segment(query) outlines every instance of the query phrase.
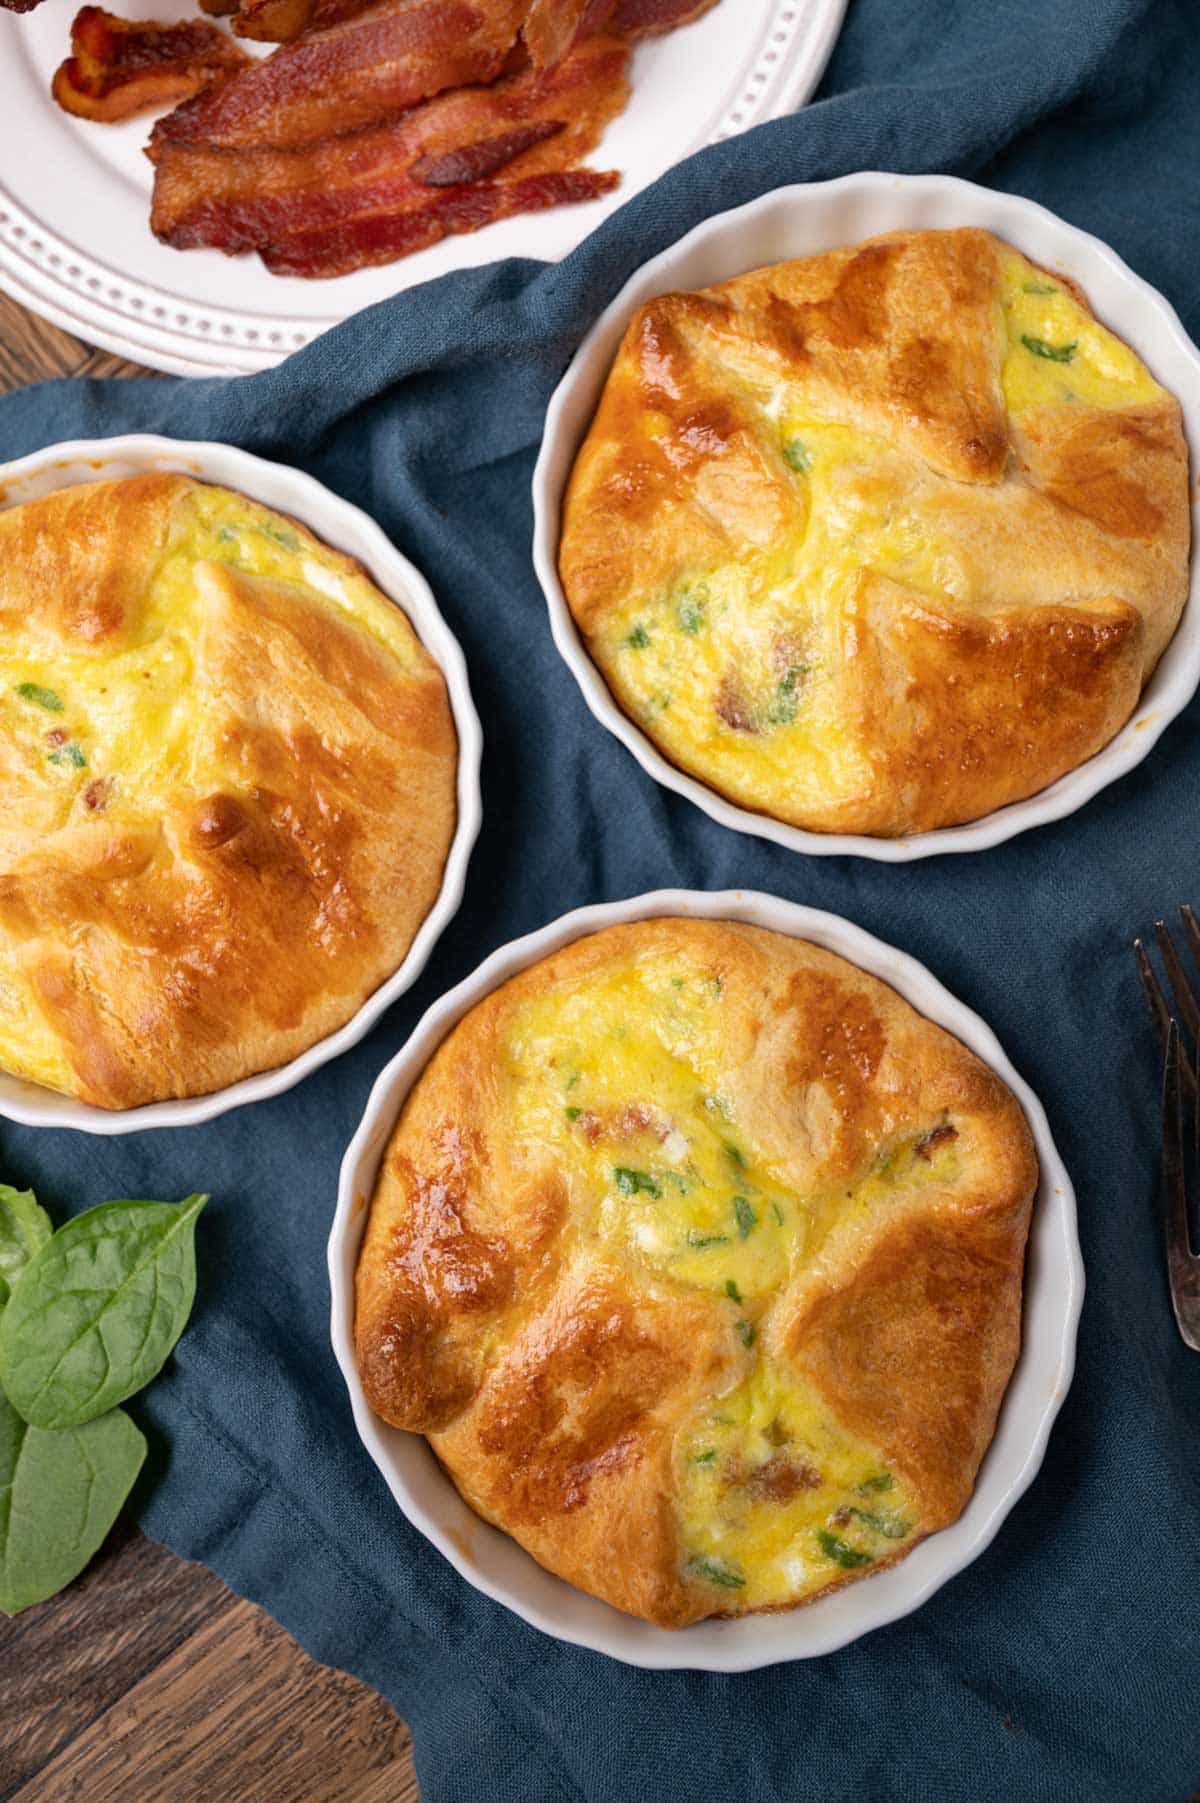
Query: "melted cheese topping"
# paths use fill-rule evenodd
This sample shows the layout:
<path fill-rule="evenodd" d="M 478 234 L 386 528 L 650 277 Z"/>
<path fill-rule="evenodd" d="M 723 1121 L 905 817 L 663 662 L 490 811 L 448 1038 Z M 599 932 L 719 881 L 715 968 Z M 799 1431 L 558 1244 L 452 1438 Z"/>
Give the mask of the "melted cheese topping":
<path fill-rule="evenodd" d="M 204 618 L 196 567 L 210 561 L 292 585 L 303 595 L 346 613 L 409 669 L 419 655 L 408 619 L 342 556 L 297 530 L 293 522 L 231 491 L 204 485 L 185 494 L 172 515 L 171 534 L 156 567 L 147 569 L 142 608 L 116 641 L 108 645 L 68 644 L 31 617 L 22 633 L 0 645 L 0 704 L 6 747 L 20 789 L 43 800 L 50 831 L 71 826 L 101 805 L 109 818 L 157 820 L 167 796 L 208 790 L 229 776 L 205 765 L 200 726 L 220 700 L 195 679 L 194 651 Z M 69 1088 L 71 1073 L 56 1035 L 25 1006 L 16 941 L 0 938 L 0 1067 L 50 1087 Z"/>
<path fill-rule="evenodd" d="M 523 1005 L 510 1024 L 504 1052 L 506 1099 L 514 1134 L 536 1160 L 548 1157 L 566 1179 L 571 1197 L 565 1251 L 591 1265 L 618 1266 L 632 1291 L 707 1291 L 721 1311 L 736 1349 L 733 1384 L 710 1397 L 678 1433 L 675 1454 L 680 1575 L 721 1592 L 719 1606 L 736 1609 L 793 1603 L 897 1550 L 916 1526 L 915 1509 L 900 1475 L 887 1469 L 877 1450 L 852 1435 L 782 1358 L 774 1329 L 775 1306 L 816 1263 L 832 1232 L 912 1202 L 922 1191 L 954 1181 L 958 1160 L 951 1131 L 887 1147 L 855 1182 L 832 1192 L 798 1193 L 775 1150 L 750 1138 L 729 1097 L 721 976 L 694 963 L 654 951 L 572 984 L 561 984 Z"/>
<path fill-rule="evenodd" d="M 988 572 L 975 569 L 965 549 L 932 528 L 924 509 L 939 479 L 923 480 L 889 442 L 864 431 L 816 417 L 801 390 L 780 385 L 768 409 L 778 433 L 778 462 L 791 486 L 789 530 L 739 562 L 685 570 L 668 588 L 628 598 L 606 616 L 595 640 L 598 660 L 623 707 L 675 761 L 749 806 L 791 816 L 838 797 L 855 798 L 871 788 L 868 753 L 843 711 L 836 677 L 860 629 L 854 603 L 860 571 L 874 571 L 926 597 L 968 606 L 986 596 Z M 1159 399 L 1164 392 L 1132 351 L 1103 327 L 1062 286 L 1014 252 L 1002 257 L 1003 392 L 1014 421 L 1034 408 L 1081 402 L 1099 408 L 1122 408 Z"/>

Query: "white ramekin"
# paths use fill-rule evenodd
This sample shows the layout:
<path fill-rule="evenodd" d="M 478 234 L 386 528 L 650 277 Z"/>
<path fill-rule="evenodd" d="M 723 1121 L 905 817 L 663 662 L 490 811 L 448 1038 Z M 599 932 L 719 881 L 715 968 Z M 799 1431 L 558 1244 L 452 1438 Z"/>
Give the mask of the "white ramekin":
<path fill-rule="evenodd" d="M 359 560 L 380 590 L 400 606 L 445 677 L 458 739 L 457 822 L 438 897 L 420 927 L 401 966 L 374 991 L 348 1022 L 289 1062 L 203 1096 L 158 1102 L 122 1111 L 102 1109 L 0 1072 L 0 1115 L 26 1125 L 76 1129 L 102 1135 L 201 1124 L 235 1107 L 276 1096 L 361 1040 L 386 1008 L 412 985 L 461 901 L 469 857 L 482 820 L 479 772 L 482 738 L 460 647 L 442 617 L 426 580 L 366 514 L 305 474 L 223 444 L 175 440 L 149 434 L 60 443 L 0 467 L 0 506 L 7 508 L 69 486 L 152 471 L 177 471 L 233 489 L 299 520 L 330 546 Z"/>
<path fill-rule="evenodd" d="M 583 644 L 563 594 L 556 566 L 561 502 L 574 459 L 591 422 L 625 327 L 637 306 L 665 291 L 698 289 L 758 267 L 816 253 L 892 230 L 979 226 L 1008 241 L 1036 262 L 1071 277 L 1083 287 L 1098 317 L 1134 347 L 1156 377 L 1181 403 L 1193 475 L 1200 464 L 1200 356 L 1170 305 L 1100 241 L 1026 199 L 945 176 L 908 176 L 871 172 L 820 183 L 784 187 L 704 222 L 638 270 L 588 332 L 551 400 L 533 483 L 535 566 L 549 605 L 553 637 L 595 717 L 624 743 L 647 772 L 725 825 L 812 855 L 853 854 L 890 862 L 990 847 L 1028 829 L 1066 816 L 1142 760 L 1200 683 L 1200 562 L 1195 549 L 1200 531 L 1200 500 L 1192 486 L 1193 555 L 1191 592 L 1181 623 L 1130 720 L 1104 749 L 1042 791 L 969 823 L 899 839 L 808 832 L 736 805 L 671 763 L 618 705 Z"/>
<path fill-rule="evenodd" d="M 667 890 L 574 912 L 499 950 L 427 1012 L 404 1047 L 380 1074 L 342 1165 L 337 1210 L 328 1246 L 333 1348 L 347 1384 L 358 1432 L 404 1514 L 471 1584 L 547 1634 L 641 1667 L 733 1672 L 824 1654 L 915 1609 L 987 1546 L 1041 1465 L 1050 1429 L 1071 1381 L 1083 1282 L 1072 1185 L 1053 1143 L 1042 1106 L 1009 1063 L 991 1030 L 916 961 L 836 916 L 760 893 Z M 360 1383 L 353 1343 L 355 1266 L 381 1158 L 405 1098 L 443 1038 L 464 1014 L 504 980 L 575 939 L 615 923 L 661 916 L 734 919 L 811 940 L 885 981 L 923 1014 L 958 1037 L 1016 1092 L 1035 1138 L 1041 1172 L 1027 1259 L 1022 1349 L 970 1504 L 956 1523 L 917 1546 L 903 1562 L 796 1611 L 709 1622 L 672 1632 L 629 1617 L 543 1570 L 517 1543 L 473 1514 L 446 1476 L 424 1438 L 389 1427 L 368 1405 Z"/>

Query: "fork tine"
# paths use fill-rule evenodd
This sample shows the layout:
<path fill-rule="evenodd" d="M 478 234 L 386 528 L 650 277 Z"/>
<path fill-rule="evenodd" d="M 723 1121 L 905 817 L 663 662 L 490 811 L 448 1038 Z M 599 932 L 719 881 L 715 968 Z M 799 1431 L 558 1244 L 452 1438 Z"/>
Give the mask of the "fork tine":
<path fill-rule="evenodd" d="M 1181 905 L 1179 912 L 1184 925 L 1185 935 L 1194 961 L 1200 970 L 1200 924 L 1191 905 L 1186 903 Z"/>
<path fill-rule="evenodd" d="M 1165 923 L 1161 920 L 1155 923 L 1155 933 L 1168 975 L 1179 1013 L 1195 1039 L 1200 1037 L 1200 1010 L 1193 995 L 1187 976 Z"/>
<path fill-rule="evenodd" d="M 1161 1048 L 1165 1056 L 1170 1013 L 1154 970 L 1151 964 L 1143 940 L 1139 937 L 1133 940 L 1133 951 L 1148 1008 L 1158 1033 Z"/>
<path fill-rule="evenodd" d="M 1187 1221 L 1186 1188 L 1182 1130 L 1181 1085 L 1181 1050 L 1178 1024 L 1172 1019 L 1169 1024 L 1164 1069 L 1162 1102 L 1163 1124 L 1163 1171 L 1166 1194 L 1166 1226 L 1169 1258 L 1173 1262 L 1179 1252 L 1190 1256 Z"/>
<path fill-rule="evenodd" d="M 1146 1002 L 1158 1037 L 1160 1052 L 1165 1058 L 1168 1028 L 1171 1018 L 1171 1013 L 1141 937 L 1133 940 L 1133 951 Z M 1181 1080 L 1184 1093 L 1190 1097 L 1197 1092 L 1197 1081 L 1189 1061 L 1183 1060 L 1181 1064 Z M 1193 927 L 1200 940 L 1200 922 L 1193 921 Z M 1196 1130 L 1200 1135 L 1200 1115 Z"/>
<path fill-rule="evenodd" d="M 1200 1258 L 1191 1254 L 1187 1217 L 1186 1177 L 1183 1153 L 1181 1095 L 1182 1054 L 1178 1024 L 1173 1019 L 1169 1026 L 1163 1080 L 1163 1174 L 1166 1197 L 1165 1222 L 1170 1293 L 1177 1326 L 1186 1345 L 1200 1352 Z"/>

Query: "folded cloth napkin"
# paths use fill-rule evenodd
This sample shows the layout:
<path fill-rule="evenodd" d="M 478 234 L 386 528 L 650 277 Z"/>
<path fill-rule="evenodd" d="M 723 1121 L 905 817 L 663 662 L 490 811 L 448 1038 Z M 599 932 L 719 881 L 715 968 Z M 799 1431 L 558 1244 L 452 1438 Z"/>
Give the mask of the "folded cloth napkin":
<path fill-rule="evenodd" d="M 62 439 L 139 429 L 229 441 L 303 467 L 372 513 L 427 574 L 466 653 L 485 732 L 485 822 L 462 909 L 417 986 L 362 1045 L 287 1095 L 195 1129 L 112 1139 L 6 1128 L 2 1174 L 70 1210 L 113 1196 L 215 1193 L 200 1226 L 198 1309 L 168 1371 L 136 1406 L 160 1452 L 137 1494 L 145 1530 L 268 1608 L 318 1658 L 361 1675 L 411 1722 L 424 1803 L 662 1803 L 675 1799 L 1029 1800 L 1178 1803 L 1200 1784 L 1200 1360 L 1180 1344 L 1167 1303 L 1158 1219 L 1155 1059 L 1127 945 L 1132 933 L 1200 890 L 1200 710 L 1194 702 L 1142 766 L 1069 819 L 992 851 L 908 865 L 804 858 L 725 830 L 654 784 L 591 717 L 554 648 L 530 560 L 530 478 L 547 398 L 584 328 L 635 267 L 704 217 L 786 183 L 872 168 L 953 171 L 1029 195 L 1105 238 L 1200 330 L 1200 80 L 1194 0 L 855 0 L 817 104 L 696 156 L 629 204 L 559 267 L 515 261 L 450 276 L 365 312 L 268 375 L 231 381 L 52 382 L 0 402 L 0 457 Z M 911 1617 L 825 1658 L 742 1676 L 642 1673 L 545 1638 L 472 1590 L 401 1517 L 358 1439 L 329 1345 L 324 1251 L 341 1155 L 375 1076 L 429 1002 L 497 946 L 575 906 L 667 885 L 752 886 L 841 913 L 917 956 L 989 1022 L 1041 1097 L 1077 1187 L 1089 1283 L 1076 1376 L 1041 1473 L 986 1553 Z"/>

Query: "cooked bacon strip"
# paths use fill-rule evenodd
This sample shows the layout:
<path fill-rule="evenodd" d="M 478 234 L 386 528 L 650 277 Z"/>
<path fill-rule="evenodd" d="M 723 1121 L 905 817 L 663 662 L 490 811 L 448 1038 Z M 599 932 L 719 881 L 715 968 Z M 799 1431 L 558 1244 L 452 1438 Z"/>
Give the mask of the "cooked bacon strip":
<path fill-rule="evenodd" d="M 605 30 L 633 39 L 669 32 L 699 17 L 715 4 L 717 0 L 616 0 L 615 5 L 609 4 L 605 7 L 603 22 Z"/>
<path fill-rule="evenodd" d="M 238 0 L 199 0 L 200 10 L 211 16 L 225 16 L 236 11 Z"/>
<path fill-rule="evenodd" d="M 544 120 L 531 123 L 460 148 L 438 153 L 425 153 L 412 164 L 409 173 L 413 181 L 428 187 L 448 187 L 481 180 L 490 176 L 539 143 L 565 130 L 567 122 L 560 120 Z"/>
<path fill-rule="evenodd" d="M 72 114 L 103 122 L 119 121 L 145 109 L 200 93 L 225 79 L 247 63 L 246 55 L 215 26 L 197 21 L 168 26 L 148 21 L 130 22 L 90 5 L 81 8 L 72 25 L 72 55 L 57 69 L 51 91 L 58 104 Z"/>
<path fill-rule="evenodd" d="M 313 209 L 326 208 L 331 222 L 346 217 L 357 193 L 401 179 L 413 205 L 428 205 L 430 193 L 414 174 L 414 166 L 542 121 L 570 121 L 565 130 L 524 153 L 520 174 L 539 173 L 577 163 L 595 146 L 606 123 L 626 104 L 628 51 L 617 41 L 598 38 L 578 47 L 559 68 L 541 76 L 530 70 L 483 87 L 444 94 L 395 120 L 304 148 L 247 150 L 235 153 L 189 145 L 161 144 L 151 149 L 156 171 L 151 223 L 156 235 L 181 249 L 207 243 L 232 253 L 256 248 L 257 242 L 279 237 L 298 208 L 303 207 L 306 224 L 314 221 Z"/>
<path fill-rule="evenodd" d="M 538 69 L 550 68 L 562 60 L 579 34 L 590 0 L 532 0 L 523 28 L 522 36 L 533 65 Z"/>
<path fill-rule="evenodd" d="M 285 43 L 293 41 L 309 28 L 314 20 L 316 0 L 242 0 L 238 6 L 235 1 L 232 28 L 236 35 L 253 40 Z"/>
<path fill-rule="evenodd" d="M 0 0 L 0 7 L 15 13 L 22 14 L 31 12 L 42 0 Z"/>
<path fill-rule="evenodd" d="M 198 143 L 227 148 L 307 145 L 409 108 L 445 90 L 496 79 L 515 40 L 528 0 L 380 0 L 370 9 L 325 31 L 311 33 L 253 64 L 217 92 L 189 101 L 156 124 L 151 149 L 170 143 Z"/>
<path fill-rule="evenodd" d="M 335 277 L 367 266 L 388 263 L 434 244 L 449 235 L 472 232 L 508 216 L 596 199 L 619 184 L 619 173 L 571 169 L 493 183 L 478 183 L 442 191 L 424 207 L 390 207 L 382 194 L 370 211 L 332 228 L 326 224 L 314 232 L 294 234 L 259 248 L 264 263 L 273 273 L 315 278 Z"/>
<path fill-rule="evenodd" d="M 232 253 L 259 250 L 282 266 L 284 256 L 315 265 L 321 262 L 314 240 L 323 232 L 341 233 L 332 268 L 313 268 L 311 273 L 328 274 L 407 253 L 452 232 L 471 230 L 493 219 L 571 199 L 589 199 L 612 188 L 618 177 L 569 167 L 592 150 L 608 120 L 626 104 L 628 50 L 616 40 L 596 39 L 579 46 L 560 67 L 542 76 L 530 70 L 492 85 L 443 95 L 397 120 L 303 149 L 232 152 L 180 145 L 158 147 L 152 225 L 158 237 L 179 248 L 210 246 Z M 433 188 L 420 180 L 421 166 L 546 122 L 560 128 L 519 154 L 522 162 L 505 182 Z"/>

